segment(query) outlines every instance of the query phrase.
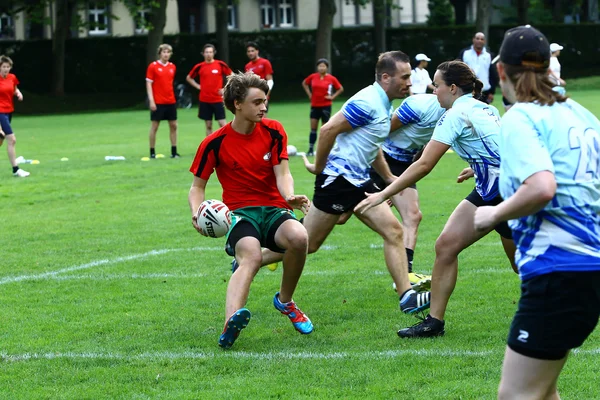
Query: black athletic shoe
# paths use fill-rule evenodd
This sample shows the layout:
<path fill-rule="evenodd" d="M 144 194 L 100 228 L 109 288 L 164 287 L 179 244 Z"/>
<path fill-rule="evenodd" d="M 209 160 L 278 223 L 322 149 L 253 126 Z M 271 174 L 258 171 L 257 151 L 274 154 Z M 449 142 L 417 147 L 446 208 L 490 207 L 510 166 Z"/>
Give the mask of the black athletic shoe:
<path fill-rule="evenodd" d="M 401 329 L 397 332 L 398 336 L 402 338 L 423 338 L 432 337 L 443 336 L 445 332 L 444 328 L 445 322 L 432 317 L 428 314 L 427 317 L 420 322 L 412 326 L 407 328 Z"/>
<path fill-rule="evenodd" d="M 181 156 L 177 153 L 175 154 L 173 154 L 169 157 L 172 158 L 181 158 Z"/>
<path fill-rule="evenodd" d="M 156 154 L 151 154 L 150 157 L 151 159 L 155 159 L 156 158 Z"/>
<path fill-rule="evenodd" d="M 410 293 L 408 298 L 400 302 L 400 308 L 403 313 L 410 314 L 414 314 L 421 311 L 428 309 L 430 305 L 431 292 L 424 292 L 418 293 L 410 288 L 411 293 Z M 405 295 L 403 294 L 401 298 Z"/>

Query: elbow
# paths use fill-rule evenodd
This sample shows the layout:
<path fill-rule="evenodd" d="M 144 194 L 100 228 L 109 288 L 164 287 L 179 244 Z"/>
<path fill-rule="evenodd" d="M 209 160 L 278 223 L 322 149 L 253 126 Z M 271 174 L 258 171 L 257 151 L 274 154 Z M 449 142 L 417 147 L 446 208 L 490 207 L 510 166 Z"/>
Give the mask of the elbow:
<path fill-rule="evenodd" d="M 551 201 L 554 197 L 556 193 L 557 185 L 555 180 L 550 181 L 552 182 L 548 182 L 544 185 L 538 188 L 538 198 L 541 204 L 546 204 Z"/>

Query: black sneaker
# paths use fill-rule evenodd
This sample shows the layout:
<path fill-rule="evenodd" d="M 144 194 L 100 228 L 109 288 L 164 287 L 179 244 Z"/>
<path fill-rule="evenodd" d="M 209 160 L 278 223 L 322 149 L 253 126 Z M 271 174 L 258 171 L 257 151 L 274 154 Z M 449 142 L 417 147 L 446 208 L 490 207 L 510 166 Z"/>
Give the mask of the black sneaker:
<path fill-rule="evenodd" d="M 441 320 L 431 317 L 431 315 L 427 315 L 427 317 L 420 322 L 412 326 L 407 328 L 401 329 L 397 332 L 398 336 L 402 338 L 423 338 L 432 337 L 443 336 L 445 332 L 444 328 L 445 322 Z"/>
<path fill-rule="evenodd" d="M 175 154 L 173 154 L 169 157 L 172 158 L 181 158 L 181 156 L 177 153 Z"/>
<path fill-rule="evenodd" d="M 151 159 L 155 159 L 156 157 L 156 153 L 155 155 L 154 153 L 150 155 L 150 157 Z"/>
<path fill-rule="evenodd" d="M 400 307 L 401 311 L 407 314 L 412 314 L 428 309 L 430 305 L 431 292 L 422 292 L 418 293 L 410 288 L 411 292 L 409 296 L 404 302 L 400 301 Z M 401 299 L 404 295 L 402 293 Z"/>

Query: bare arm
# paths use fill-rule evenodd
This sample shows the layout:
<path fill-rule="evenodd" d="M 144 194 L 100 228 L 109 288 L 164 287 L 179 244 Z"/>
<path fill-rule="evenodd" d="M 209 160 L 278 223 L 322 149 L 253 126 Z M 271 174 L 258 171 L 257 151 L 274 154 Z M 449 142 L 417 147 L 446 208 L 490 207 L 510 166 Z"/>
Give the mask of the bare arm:
<path fill-rule="evenodd" d="M 343 86 L 340 86 L 340 88 L 336 90 L 334 94 L 330 96 L 329 95 L 329 99 L 333 101 L 336 98 L 342 93 L 343 93 L 344 89 Z"/>
<path fill-rule="evenodd" d="M 325 167 L 326 161 L 338 135 L 343 133 L 350 132 L 353 128 L 340 110 L 325 124 L 321 128 L 320 134 L 318 139 L 314 173 L 317 174 L 321 173 Z"/>
<path fill-rule="evenodd" d="M 201 87 L 199 83 L 194 80 L 194 79 L 189 76 L 191 75 L 187 75 L 186 78 L 186 80 L 190 85 L 198 90 L 201 90 Z"/>
<path fill-rule="evenodd" d="M 15 86 L 15 90 L 14 93 L 19 101 L 22 101 L 23 100 L 23 96 L 21 92 L 18 88 L 18 87 Z"/>
<path fill-rule="evenodd" d="M 380 177 L 388 184 L 390 184 L 397 178 L 392 173 L 385 159 L 383 152 L 381 148 L 379 148 L 378 153 L 372 165 L 372 166 Z"/>
<path fill-rule="evenodd" d="M 147 81 L 146 82 L 146 89 L 149 102 L 149 106 L 152 111 L 154 111 L 156 110 L 156 106 L 155 101 L 153 96 L 153 92 L 152 88 L 153 82 Z"/>
<path fill-rule="evenodd" d="M 302 86 L 309 99 L 313 98 L 312 97 L 312 93 L 311 93 L 309 85 L 304 81 L 302 81 Z"/>
<path fill-rule="evenodd" d="M 308 197 L 304 195 L 294 195 L 294 183 L 293 178 L 289 169 L 289 164 L 288 160 L 281 160 L 280 164 L 274 166 L 273 169 L 276 177 L 277 187 L 281 195 L 287 202 L 293 208 L 301 210 L 306 214 L 310 204 Z"/>
<path fill-rule="evenodd" d="M 268 83 L 269 81 L 273 82 L 273 76 L 272 74 L 268 74 L 265 77 L 265 79 Z M 272 85 L 272 82 L 267 93 L 267 98 L 268 98 L 272 90 L 273 83 Z"/>
<path fill-rule="evenodd" d="M 192 223 L 195 229 L 200 233 L 205 236 L 206 236 L 205 232 L 198 226 L 197 221 L 197 212 L 201 204 L 205 199 L 205 191 L 207 180 L 202 179 L 196 176 L 195 176 L 189 192 L 188 199 L 190 208 L 192 215 Z"/>

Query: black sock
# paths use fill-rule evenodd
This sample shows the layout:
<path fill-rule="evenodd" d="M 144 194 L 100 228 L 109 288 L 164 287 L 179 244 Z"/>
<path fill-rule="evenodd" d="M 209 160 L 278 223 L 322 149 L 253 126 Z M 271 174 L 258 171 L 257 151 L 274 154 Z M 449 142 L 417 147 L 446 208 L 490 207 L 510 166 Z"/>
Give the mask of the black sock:
<path fill-rule="evenodd" d="M 13 173 L 15 173 L 19 170 L 19 166 L 14 166 L 12 167 Z"/>
<path fill-rule="evenodd" d="M 172 156 L 177 155 L 177 146 L 171 146 L 171 154 L 174 155 Z"/>
<path fill-rule="evenodd" d="M 408 272 L 412 274 L 413 258 L 414 254 L 414 250 L 407 248 L 405 248 L 407 256 L 408 262 Z"/>
<path fill-rule="evenodd" d="M 309 147 L 311 152 L 314 148 L 314 144 L 316 143 L 317 138 L 317 134 L 316 130 L 312 130 L 310 131 L 309 140 Z"/>
<path fill-rule="evenodd" d="M 150 148 L 150 153 L 151 157 L 153 155 L 155 155 L 155 148 Z"/>

